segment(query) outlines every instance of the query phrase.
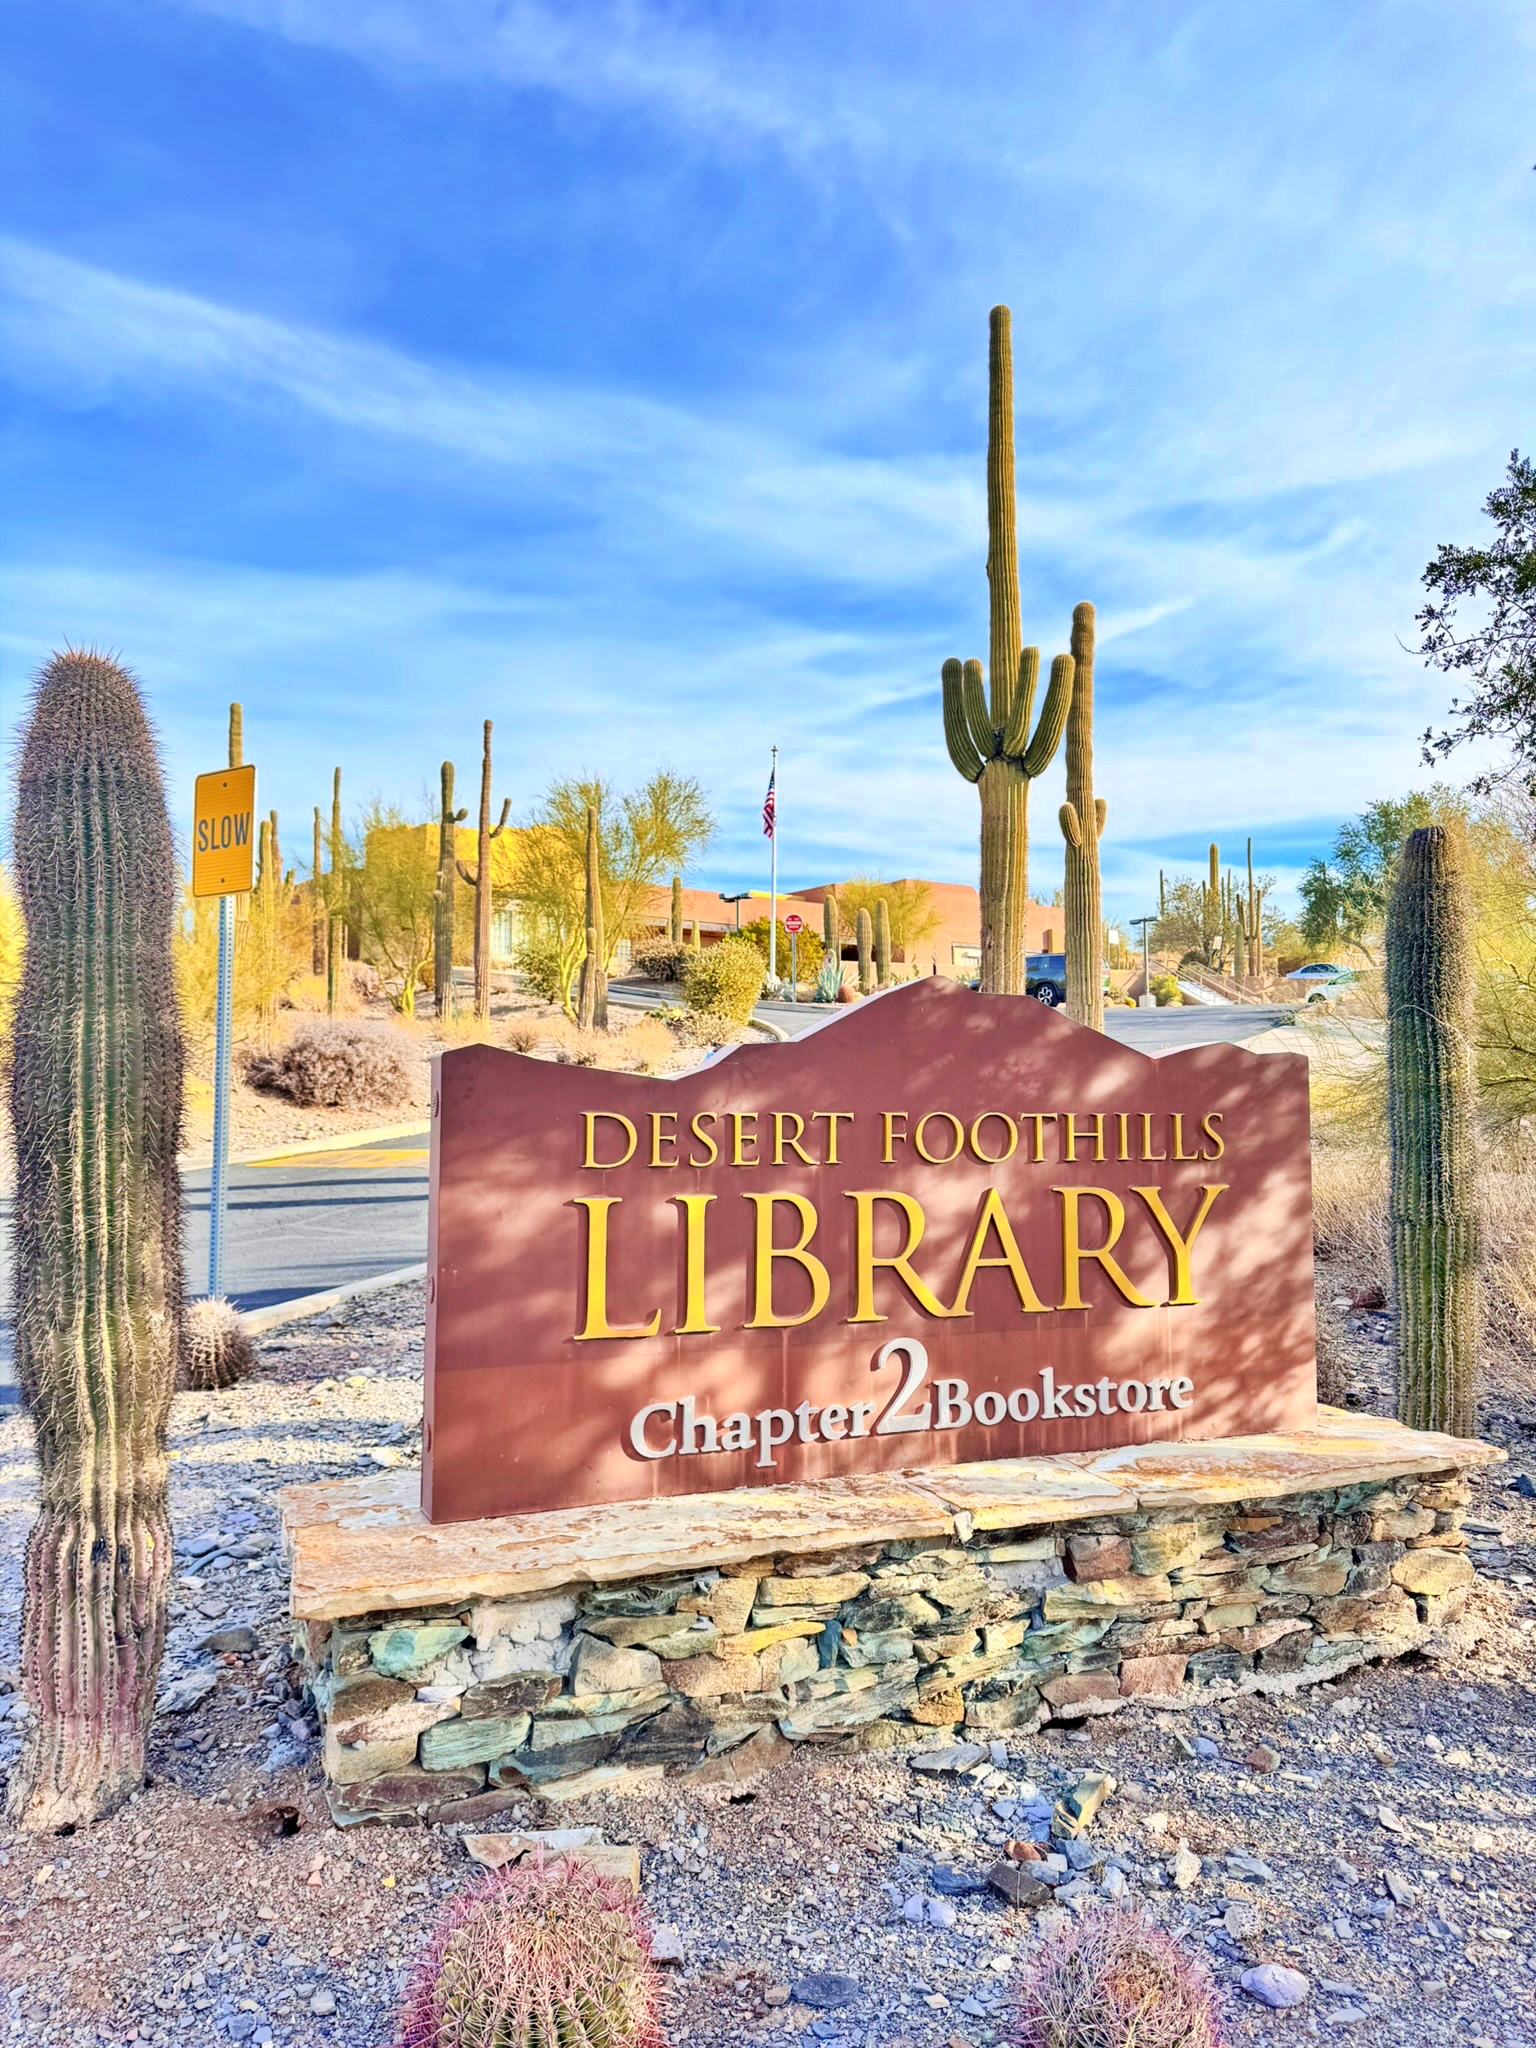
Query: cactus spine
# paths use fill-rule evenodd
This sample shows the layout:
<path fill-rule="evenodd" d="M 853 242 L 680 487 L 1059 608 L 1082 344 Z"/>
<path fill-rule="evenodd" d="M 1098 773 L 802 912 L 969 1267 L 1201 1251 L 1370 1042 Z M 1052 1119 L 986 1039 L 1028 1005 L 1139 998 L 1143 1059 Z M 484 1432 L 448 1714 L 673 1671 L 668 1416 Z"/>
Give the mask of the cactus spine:
<path fill-rule="evenodd" d="M 1068 716 L 1073 688 L 1073 661 L 1068 653 L 1054 657 L 1045 703 L 1038 724 L 1031 724 L 1039 667 L 1038 648 L 1022 648 L 1017 558 L 1010 312 L 998 305 L 990 315 L 988 460 L 989 704 L 979 661 L 946 660 L 942 671 L 945 738 L 954 767 L 978 787 L 981 801 L 981 989 L 989 993 L 1023 993 L 1025 986 L 1029 783 L 1046 769 L 1057 751 Z"/>
<path fill-rule="evenodd" d="M 1473 1077 L 1471 1031 L 1472 962 L 1468 892 L 1457 847 L 1444 827 L 1413 830 L 1402 849 L 1386 922 L 1387 1071 L 1390 1148 L 1390 1221 L 1397 1336 L 1397 1406 L 1399 1418 L 1414 1428 L 1474 1435 L 1480 1322 L 1477 1277 L 1476 1169 L 1472 1128 Z"/>
<path fill-rule="evenodd" d="M 445 760 L 440 766 L 440 807 L 437 875 L 434 895 L 433 956 L 434 1011 L 440 1020 L 453 1013 L 453 955 L 456 931 L 457 827 L 467 817 L 466 808 L 454 809 L 455 764 Z"/>
<path fill-rule="evenodd" d="M 477 860 L 473 870 L 456 857 L 456 872 L 476 891 L 473 958 L 475 1013 L 482 1021 L 490 1017 L 491 929 L 492 892 L 491 879 L 491 844 L 506 828 L 511 799 L 504 800 L 498 823 L 492 828 L 490 821 L 492 797 L 492 720 L 483 721 L 483 746 L 477 836 Z"/>
<path fill-rule="evenodd" d="M 877 986 L 886 987 L 891 981 L 891 946 L 889 913 L 886 899 L 880 898 L 875 902 L 873 924 L 874 962 Z"/>
<path fill-rule="evenodd" d="M 1093 697 L 1096 612 L 1086 600 L 1074 608 L 1071 647 L 1074 669 L 1073 693 L 1066 731 L 1067 801 L 1060 807 L 1060 822 L 1065 840 L 1064 901 L 1067 1015 L 1074 1020 L 1102 1032 L 1104 1026 L 1103 977 L 1103 916 L 1099 844 L 1107 810 L 1103 800 L 1095 798 L 1093 788 Z"/>
<path fill-rule="evenodd" d="M 873 986 L 872 962 L 873 946 L 873 924 L 868 909 L 860 907 L 856 916 L 856 935 L 858 966 L 858 983 L 861 994 L 868 994 Z"/>
<path fill-rule="evenodd" d="M 177 870 L 155 745 L 132 677 L 103 655 L 66 649 L 42 669 L 19 765 L 14 840 L 16 877 L 27 929 L 24 975 L 14 1018 L 11 1100 L 17 1167 L 14 1282 L 17 1370 L 40 1465 L 40 1510 L 27 1542 L 23 1578 L 22 1691 L 30 1710 L 22 1757 L 10 1783 L 9 1812 L 26 1829 L 51 1832 L 106 1815 L 142 1784 L 145 1742 L 163 1646 L 171 1559 L 165 1432 L 177 1358 L 181 1295 L 180 1192 L 176 1156 L 181 1120 L 183 1050 L 170 951 Z"/>
<path fill-rule="evenodd" d="M 608 993 L 605 963 L 606 951 L 601 886 L 601 850 L 598 815 L 595 805 L 588 805 L 586 811 L 585 886 L 585 953 L 581 969 L 578 1012 L 578 1024 L 583 1030 L 608 1029 Z"/>
<path fill-rule="evenodd" d="M 669 931 L 670 944 L 674 947 L 681 947 L 683 942 L 684 923 L 683 912 L 683 895 L 681 877 L 674 874 L 671 884 Z"/>

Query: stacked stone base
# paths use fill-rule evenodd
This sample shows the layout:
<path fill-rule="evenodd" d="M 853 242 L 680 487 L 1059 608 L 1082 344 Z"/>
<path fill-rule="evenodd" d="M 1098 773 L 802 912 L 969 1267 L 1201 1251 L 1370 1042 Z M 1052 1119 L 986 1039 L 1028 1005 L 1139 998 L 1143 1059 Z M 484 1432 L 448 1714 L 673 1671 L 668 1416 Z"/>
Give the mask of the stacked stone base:
<path fill-rule="evenodd" d="M 1188 1706 L 1246 1691 L 1285 1692 L 1413 1647 L 1464 1605 L 1474 1576 L 1459 1524 L 1467 1483 L 1452 1467 L 1284 1496 L 1097 1515 L 976 1531 L 963 1511 L 945 1534 L 762 1553 L 749 1559 L 556 1586 L 512 1598 L 467 1594 L 302 1622 L 295 1635 L 323 1726 L 329 1795 L 336 1820 L 474 1822 L 534 1795 L 556 1800 L 681 1772 L 701 1781 L 743 1778 L 803 1742 L 869 1750 L 1036 1729 L 1046 1722 L 1118 1712 L 1137 1702 Z"/>

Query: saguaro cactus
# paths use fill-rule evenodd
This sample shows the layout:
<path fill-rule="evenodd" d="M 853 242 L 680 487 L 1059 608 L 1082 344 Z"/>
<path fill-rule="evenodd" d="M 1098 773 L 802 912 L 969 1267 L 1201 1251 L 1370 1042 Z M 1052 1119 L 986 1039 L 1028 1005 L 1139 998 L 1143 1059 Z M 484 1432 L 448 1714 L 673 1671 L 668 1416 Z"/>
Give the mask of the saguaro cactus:
<path fill-rule="evenodd" d="M 473 870 L 461 860 L 456 860 L 457 873 L 476 891 L 473 960 L 476 1016 L 488 1020 L 490 1013 L 491 919 L 492 903 L 491 844 L 506 828 L 511 799 L 504 800 L 498 823 L 492 828 L 490 821 L 492 794 L 492 721 L 486 720 L 483 727 L 483 746 L 477 841 L 477 859 Z"/>
<path fill-rule="evenodd" d="M 14 1017 L 11 1099 L 17 1166 L 14 1279 L 17 1370 L 40 1465 L 40 1510 L 27 1542 L 23 1579 L 22 1690 L 31 1714 L 8 1800 L 12 1819 L 37 1832 L 75 1826 L 109 1813 L 142 1783 L 145 1741 L 163 1646 L 171 1559 L 165 1432 L 177 1357 L 181 1302 L 179 1144 L 184 1056 L 170 951 L 178 876 L 156 749 L 133 678 L 109 658 L 67 649 L 42 669 L 19 765 L 14 841 L 16 878 L 28 929 L 23 982 Z"/>
<path fill-rule="evenodd" d="M 608 1029 L 608 994 L 605 964 L 606 950 L 601 885 L 601 848 L 598 815 L 595 805 L 588 805 L 586 811 L 585 886 L 585 951 L 581 971 L 578 1005 L 578 1023 L 583 1030 Z"/>
<path fill-rule="evenodd" d="M 1474 1434 L 1480 1311 L 1477 1283 L 1476 1167 L 1471 1122 L 1473 1091 L 1471 1012 L 1473 981 L 1468 894 L 1456 844 L 1444 827 L 1413 830 L 1402 849 L 1386 922 L 1387 1074 L 1391 1163 L 1389 1212 L 1396 1314 L 1398 1416 L 1413 1428 Z"/>
<path fill-rule="evenodd" d="M 675 874 L 672 879 L 669 924 L 669 939 L 673 947 L 682 947 L 684 920 L 683 915 L 683 897 L 681 877 Z"/>
<path fill-rule="evenodd" d="M 841 939 L 839 910 L 835 891 L 829 890 L 823 898 L 823 945 L 825 957 L 841 960 Z"/>
<path fill-rule="evenodd" d="M 1106 816 L 1105 800 L 1095 797 L 1093 787 L 1093 697 L 1096 611 L 1086 600 L 1074 608 L 1071 644 L 1074 672 L 1072 699 L 1066 730 L 1067 799 L 1058 813 L 1066 844 L 1064 870 L 1064 910 L 1067 1014 L 1074 1020 L 1102 1032 L 1104 1024 L 1102 938 L 1103 922 L 1099 843 Z"/>
<path fill-rule="evenodd" d="M 887 899 L 879 898 L 874 905 L 873 932 L 874 964 L 877 986 L 884 987 L 889 984 L 891 976 L 891 946 L 889 913 Z"/>
<path fill-rule="evenodd" d="M 444 760 L 440 768 L 440 806 L 438 863 L 434 898 L 433 963 L 435 1012 L 439 1020 L 451 1016 L 453 1009 L 453 955 L 455 938 L 457 861 L 456 828 L 467 816 L 466 808 L 454 809 L 455 771 L 453 762 Z"/>
<path fill-rule="evenodd" d="M 981 989 L 995 994 L 1025 992 L 1029 782 L 1046 769 L 1058 749 L 1074 690 L 1071 654 L 1054 657 L 1046 699 L 1038 724 L 1031 725 L 1039 665 L 1039 649 L 1022 647 L 1017 559 L 1010 312 L 998 305 L 990 315 L 988 463 L 990 705 L 979 661 L 946 660 L 942 673 L 945 734 L 951 760 L 963 777 L 979 785 L 981 804 Z"/>
<path fill-rule="evenodd" d="M 858 983 L 861 994 L 868 994 L 873 986 L 872 960 L 873 950 L 873 923 L 867 908 L 860 907 L 856 915 L 855 926 L 858 966 Z"/>

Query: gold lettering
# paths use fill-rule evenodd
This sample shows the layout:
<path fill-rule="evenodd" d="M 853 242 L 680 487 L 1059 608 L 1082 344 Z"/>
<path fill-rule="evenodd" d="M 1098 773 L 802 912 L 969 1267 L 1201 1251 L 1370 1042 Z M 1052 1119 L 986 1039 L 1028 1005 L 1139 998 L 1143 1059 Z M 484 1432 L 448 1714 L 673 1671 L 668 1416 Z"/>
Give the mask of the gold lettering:
<path fill-rule="evenodd" d="M 1128 1162 L 1131 1156 L 1129 1134 L 1129 1112 L 1116 1112 L 1118 1131 L 1118 1158 L 1120 1162 Z"/>
<path fill-rule="evenodd" d="M 1180 1162 L 1188 1162 L 1200 1159 L 1205 1155 L 1199 1152 L 1186 1152 L 1183 1148 L 1183 1113 L 1171 1113 L 1171 1119 L 1174 1143 L 1173 1160 Z"/>
<path fill-rule="evenodd" d="M 830 1278 L 825 1264 L 808 1249 L 819 1221 L 813 1204 L 801 1194 L 785 1193 L 750 1193 L 746 1197 L 755 1207 L 753 1308 L 745 1328 L 787 1328 L 811 1321 L 826 1307 L 830 1292 Z M 775 1314 L 772 1301 L 774 1260 L 794 1260 L 811 1280 L 811 1303 L 800 1315 Z M 780 1247 L 773 1243 L 775 1206 L 780 1204 L 793 1209 L 800 1219 L 800 1235 L 794 1246 Z"/>
<path fill-rule="evenodd" d="M 585 1111 L 583 1115 L 585 1130 L 585 1142 L 583 1168 L 605 1170 L 625 1165 L 633 1157 L 638 1141 L 636 1126 L 626 1117 L 618 1113 Z M 604 1119 L 620 1124 L 628 1136 L 628 1145 L 621 1157 L 610 1161 L 598 1161 L 595 1156 L 595 1128 L 598 1121 Z"/>
<path fill-rule="evenodd" d="M 676 1140 L 676 1112 L 653 1112 L 649 1113 L 651 1135 L 649 1164 L 653 1167 L 676 1167 L 681 1163 L 676 1157 L 664 1158 L 660 1157 L 660 1147 L 664 1143 L 675 1148 Z M 669 1124 L 674 1127 L 664 1134 L 662 1128 L 663 1124 Z"/>
<path fill-rule="evenodd" d="M 1043 1127 L 1046 1122 L 1057 1121 L 1055 1113 L 1027 1113 L 1020 1116 L 1020 1123 L 1033 1123 L 1033 1144 L 1029 1159 L 1034 1163 L 1041 1163 L 1043 1159 Z"/>
<path fill-rule="evenodd" d="M 875 1268 L 892 1270 L 904 1283 L 916 1302 L 932 1316 L 944 1318 L 957 1312 L 945 1308 L 910 1262 L 925 1233 L 926 1217 L 916 1198 L 897 1190 L 849 1191 L 847 1197 L 855 1203 L 855 1309 L 848 1322 L 874 1322 L 888 1319 L 874 1308 L 873 1292 Z M 906 1240 L 898 1254 L 878 1257 L 874 1250 L 874 1206 L 882 1201 L 900 1210 L 906 1219 Z"/>
<path fill-rule="evenodd" d="M 1151 1135 L 1152 1113 L 1143 1112 L 1139 1114 L 1142 1128 L 1141 1147 L 1141 1158 L 1144 1163 L 1167 1160 L 1167 1153 L 1153 1153 L 1151 1149 L 1152 1139 Z"/>
<path fill-rule="evenodd" d="M 701 1159 L 691 1153 L 688 1164 L 693 1167 L 713 1165 L 719 1158 L 719 1146 L 709 1131 L 701 1128 L 701 1124 L 715 1122 L 719 1115 L 715 1112 L 697 1112 L 692 1119 L 690 1127 L 692 1136 L 708 1147 L 707 1157 Z"/>
<path fill-rule="evenodd" d="M 607 1339 L 642 1339 L 656 1336 L 660 1330 L 661 1314 L 659 1307 L 645 1326 L 613 1327 L 608 1320 L 608 1268 L 609 1212 L 620 1200 L 616 1197 L 575 1198 L 575 1204 L 588 1212 L 585 1325 L 578 1334 L 578 1340 Z"/>
<path fill-rule="evenodd" d="M 969 1315 L 969 1297 L 976 1273 L 981 1267 L 1005 1267 L 1012 1276 L 1021 1309 L 1025 1312 L 1046 1312 L 1046 1307 L 1035 1291 L 998 1189 L 989 1187 L 980 1205 L 962 1269 L 959 1286 L 950 1311 L 950 1315 Z M 996 1230 L 1001 1255 L 989 1257 L 982 1255 L 989 1231 Z"/>
<path fill-rule="evenodd" d="M 819 1162 L 805 1151 L 799 1140 L 804 1130 L 804 1118 L 795 1113 L 773 1112 L 774 1138 L 774 1166 L 784 1165 L 784 1152 L 786 1147 L 793 1151 L 803 1163 L 813 1166 Z M 784 1129 L 785 1123 L 793 1123 L 794 1131 L 786 1136 Z"/>
<path fill-rule="evenodd" d="M 1110 1253 L 1122 1234 L 1126 1215 L 1122 1201 L 1112 1190 L 1093 1187 L 1057 1187 L 1052 1190 L 1061 1196 L 1063 1204 L 1063 1270 L 1064 1280 L 1062 1309 L 1088 1309 L 1081 1291 L 1081 1265 L 1087 1261 L 1096 1261 L 1125 1300 L 1132 1306 L 1150 1308 L 1159 1305 L 1146 1297 L 1133 1285 Z M 1079 1209 L 1082 1199 L 1095 1198 L 1103 1204 L 1108 1217 L 1108 1231 L 1103 1245 L 1085 1249 L 1081 1242 Z"/>
<path fill-rule="evenodd" d="M 1077 1158 L 1076 1145 L 1081 1140 L 1085 1142 L 1089 1134 L 1077 1132 L 1077 1118 L 1072 1113 L 1063 1113 L 1061 1120 L 1063 1127 L 1064 1160 L 1068 1163 L 1075 1163 Z M 1093 1125 L 1092 1140 L 1094 1147 L 1093 1160 L 1100 1163 L 1105 1159 L 1104 1140 L 1105 1114 L 1094 1113 L 1092 1119 Z"/>
<path fill-rule="evenodd" d="M 1202 1185 L 1201 1200 L 1186 1235 L 1181 1237 L 1169 1215 L 1157 1187 L 1135 1187 L 1131 1190 L 1143 1199 L 1165 1239 L 1170 1253 L 1173 1290 L 1169 1297 L 1169 1305 L 1195 1305 L 1200 1298 L 1193 1292 L 1191 1276 L 1191 1254 L 1194 1243 L 1216 1199 L 1230 1184 Z"/>
<path fill-rule="evenodd" d="M 913 1139 L 914 1145 L 920 1157 L 929 1163 L 945 1164 L 950 1163 L 958 1156 L 965 1142 L 965 1128 L 960 1119 L 951 1112 L 930 1112 L 920 1117 Z M 941 1155 L 929 1152 L 925 1140 L 925 1133 L 928 1125 L 932 1122 L 941 1120 L 949 1123 L 953 1136 L 953 1146 L 949 1152 Z"/>
<path fill-rule="evenodd" d="M 1223 1113 L 1214 1112 L 1206 1114 L 1201 1120 L 1201 1129 L 1204 1136 L 1210 1140 L 1215 1147 L 1214 1151 L 1201 1155 L 1207 1160 L 1217 1160 L 1224 1156 L 1225 1144 L 1222 1136 L 1212 1126 L 1223 1121 Z"/>
<path fill-rule="evenodd" d="M 755 1128 L 758 1112 L 728 1112 L 732 1127 L 732 1167 L 758 1163 L 755 1150 L 758 1138 Z M 748 1143 L 754 1148 L 751 1158 L 744 1156 L 743 1145 Z M 749 1133 L 745 1128 L 749 1123 L 754 1127 Z"/>
<path fill-rule="evenodd" d="M 838 1125 L 840 1121 L 853 1122 L 854 1112 L 815 1112 L 812 1117 L 812 1121 L 826 1119 L 828 1123 L 828 1146 L 825 1164 L 834 1165 L 839 1163 L 837 1146 L 838 1136 Z"/>
<path fill-rule="evenodd" d="M 969 1136 L 970 1149 L 975 1157 L 983 1163 L 992 1164 L 1001 1163 L 1010 1158 L 1018 1145 L 1018 1129 L 1012 1118 L 1003 1112 L 983 1112 L 972 1124 Z M 1007 1132 L 1006 1148 L 1001 1154 L 993 1155 L 987 1154 L 981 1147 L 979 1133 L 984 1124 L 991 1120 L 997 1120 L 1004 1125 Z"/>
<path fill-rule="evenodd" d="M 674 1334 L 717 1333 L 720 1327 L 708 1322 L 704 1294 L 706 1267 L 706 1207 L 717 1198 L 711 1194 L 694 1193 L 672 1198 L 683 1211 L 685 1286 L 683 1319 L 675 1326 Z"/>
<path fill-rule="evenodd" d="M 893 1164 L 893 1145 L 896 1140 L 906 1142 L 907 1135 L 904 1128 L 897 1132 L 895 1125 L 898 1119 L 904 1127 L 907 1121 L 908 1112 L 883 1111 L 881 1115 L 882 1137 L 882 1163 Z"/>

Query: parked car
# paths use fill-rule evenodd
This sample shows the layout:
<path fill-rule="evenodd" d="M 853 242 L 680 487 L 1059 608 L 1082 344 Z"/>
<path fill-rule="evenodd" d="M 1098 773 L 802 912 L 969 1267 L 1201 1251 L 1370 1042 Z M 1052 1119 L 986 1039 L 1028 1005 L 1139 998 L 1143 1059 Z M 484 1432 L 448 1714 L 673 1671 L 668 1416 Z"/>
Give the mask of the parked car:
<path fill-rule="evenodd" d="M 1290 972 L 1285 978 L 1289 980 L 1323 983 L 1330 982 L 1349 982 L 1355 979 L 1352 970 L 1330 963 L 1310 963 Z"/>
<path fill-rule="evenodd" d="M 1033 953 L 1026 956 L 1026 993 L 1048 1008 L 1063 1006 L 1066 1000 L 1066 957 L 1064 953 Z"/>

